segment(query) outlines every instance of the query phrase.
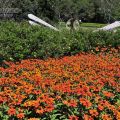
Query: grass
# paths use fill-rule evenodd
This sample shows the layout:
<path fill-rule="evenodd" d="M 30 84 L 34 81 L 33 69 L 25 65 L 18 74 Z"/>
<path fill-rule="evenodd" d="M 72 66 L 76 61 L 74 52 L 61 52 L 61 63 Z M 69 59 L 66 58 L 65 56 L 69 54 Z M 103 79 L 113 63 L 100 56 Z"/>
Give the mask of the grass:
<path fill-rule="evenodd" d="M 97 28 L 106 26 L 108 24 L 95 23 L 82 23 L 81 26 L 84 27 L 90 27 Z"/>
<path fill-rule="evenodd" d="M 85 29 L 86 30 L 90 29 L 91 30 L 95 30 L 97 28 L 103 27 L 107 25 L 108 24 L 96 23 L 81 23 L 80 26 L 81 29 Z M 66 23 L 64 22 L 60 22 L 58 26 L 59 29 L 64 29 L 66 27 Z"/>

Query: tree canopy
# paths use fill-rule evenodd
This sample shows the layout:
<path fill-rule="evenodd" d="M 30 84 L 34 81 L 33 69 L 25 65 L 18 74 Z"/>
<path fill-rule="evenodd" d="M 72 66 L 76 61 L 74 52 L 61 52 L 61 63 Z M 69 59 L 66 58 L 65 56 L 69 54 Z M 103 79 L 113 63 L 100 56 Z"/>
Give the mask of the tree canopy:
<path fill-rule="evenodd" d="M 0 8 L 17 8 L 21 9 L 21 12 L 13 17 L 16 19 L 16 18 L 20 20 L 22 19 L 26 19 L 27 14 L 30 13 L 34 14 L 39 17 L 40 17 L 45 20 L 50 22 L 51 21 L 64 21 L 68 20 L 71 16 L 73 14 L 79 19 L 83 20 L 81 21 L 92 22 L 102 22 L 106 23 L 111 22 L 117 20 L 119 20 L 120 16 L 120 9 L 119 4 L 120 6 L 120 1 L 118 0 L 79 0 L 21 0 L 1 0 Z M 4 11 L 4 13 L 5 15 L 5 12 L 9 12 L 8 11 Z"/>

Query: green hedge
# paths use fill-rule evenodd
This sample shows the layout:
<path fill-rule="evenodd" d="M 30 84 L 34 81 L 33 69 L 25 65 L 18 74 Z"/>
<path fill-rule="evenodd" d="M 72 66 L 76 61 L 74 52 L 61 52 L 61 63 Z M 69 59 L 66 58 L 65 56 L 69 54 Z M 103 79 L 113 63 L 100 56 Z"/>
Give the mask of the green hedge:
<path fill-rule="evenodd" d="M 54 31 L 49 29 L 49 28 L 30 26 L 28 23 L 24 22 L 20 23 L 12 22 L 1 22 L 0 25 L 0 56 L 1 60 L 2 58 L 6 60 L 11 60 L 15 61 L 30 58 L 44 58 L 42 59 L 49 57 L 58 57 L 66 55 L 72 55 L 77 53 L 81 51 L 87 51 L 94 48 L 99 45 L 100 46 L 105 46 L 110 45 L 115 46 L 120 45 L 120 33 L 119 29 L 116 33 L 108 32 L 94 32 L 86 30 L 80 30 L 76 32 L 71 32 L 67 30 L 63 30 L 59 32 Z"/>

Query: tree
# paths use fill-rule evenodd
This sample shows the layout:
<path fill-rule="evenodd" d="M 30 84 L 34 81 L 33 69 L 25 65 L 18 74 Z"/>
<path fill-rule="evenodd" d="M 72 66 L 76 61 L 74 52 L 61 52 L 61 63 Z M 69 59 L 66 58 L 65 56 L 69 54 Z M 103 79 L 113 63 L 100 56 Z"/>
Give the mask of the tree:
<path fill-rule="evenodd" d="M 66 21 L 71 18 L 71 15 L 74 14 L 78 19 L 82 19 L 82 21 L 95 22 L 111 22 L 117 20 L 119 20 L 120 16 L 120 7 L 119 9 L 120 4 L 120 0 L 81 0 L 21 0 L 1 0 L 0 8 L 3 13 L 4 18 L 8 16 L 7 15 L 10 11 L 11 10 L 6 8 L 17 8 L 21 9 L 21 14 L 18 14 L 18 19 L 22 18 L 23 19 L 27 18 L 27 14 L 30 13 L 34 14 L 39 17 L 50 23 L 52 23 L 52 21 Z M 2 9 L 5 8 L 7 9 Z"/>
<path fill-rule="evenodd" d="M 10 8 L 11 8 L 13 3 L 15 0 L 1 0 L 0 3 L 1 1 L 0 6 L 0 10 L 2 17 L 2 18 L 6 18 L 11 17 L 9 13 L 10 13 L 12 12 Z M 11 14 L 11 15 L 12 15 L 13 14 Z"/>
<path fill-rule="evenodd" d="M 101 14 L 104 21 L 105 22 L 111 22 L 116 20 L 120 18 L 119 15 L 120 17 L 120 10 L 119 5 L 120 7 L 120 1 L 118 0 L 113 0 L 115 1 L 111 0 L 96 0 L 97 2 L 95 3 L 97 3 L 99 7 L 99 10 L 100 16 Z"/>

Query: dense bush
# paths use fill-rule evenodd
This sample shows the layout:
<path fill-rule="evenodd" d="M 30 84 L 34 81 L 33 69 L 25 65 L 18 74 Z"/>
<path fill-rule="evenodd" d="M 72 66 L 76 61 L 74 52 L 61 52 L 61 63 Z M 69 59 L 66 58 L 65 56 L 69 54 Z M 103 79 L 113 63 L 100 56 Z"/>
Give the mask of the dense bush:
<path fill-rule="evenodd" d="M 59 32 L 54 31 L 49 29 L 50 28 L 37 27 L 28 25 L 26 22 L 19 23 L 11 22 L 1 22 L 0 25 L 0 53 L 1 59 L 10 60 L 19 60 L 29 58 L 42 58 L 53 57 L 57 57 L 65 55 L 72 55 L 77 53 L 81 51 L 87 51 L 93 49 L 97 46 L 106 46 L 110 45 L 115 46 L 120 45 L 120 33 L 119 29 L 116 33 L 110 32 L 94 32 L 86 30 L 80 30 L 76 32 L 71 32 L 67 30 L 62 30 Z"/>

